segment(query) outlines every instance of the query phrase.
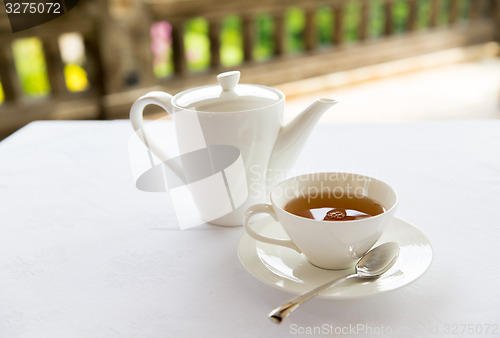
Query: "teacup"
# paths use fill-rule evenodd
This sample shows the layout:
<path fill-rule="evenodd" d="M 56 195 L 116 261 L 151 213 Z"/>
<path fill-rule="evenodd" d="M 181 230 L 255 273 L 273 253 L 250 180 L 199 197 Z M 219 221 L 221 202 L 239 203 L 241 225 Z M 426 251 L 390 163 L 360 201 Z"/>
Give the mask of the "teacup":
<path fill-rule="evenodd" d="M 287 247 L 304 254 L 311 264 L 321 268 L 338 270 L 352 267 L 379 239 L 395 212 L 398 205 L 398 197 L 396 192 L 389 184 L 369 176 L 350 173 L 330 172 L 321 172 L 302 175 L 290 178 L 280 183 L 273 188 L 270 195 L 271 204 L 256 204 L 247 209 L 243 222 L 247 233 L 256 240 L 263 242 Z M 319 220 L 296 215 L 286 210 L 291 201 L 301 198 L 316 198 L 316 196 L 338 198 L 366 198 L 374 201 L 383 208 L 382 213 L 375 215 L 353 220 Z M 281 239 L 268 237 L 258 233 L 252 227 L 250 220 L 253 216 L 260 213 L 266 213 L 272 216 L 283 228 L 290 239 Z"/>

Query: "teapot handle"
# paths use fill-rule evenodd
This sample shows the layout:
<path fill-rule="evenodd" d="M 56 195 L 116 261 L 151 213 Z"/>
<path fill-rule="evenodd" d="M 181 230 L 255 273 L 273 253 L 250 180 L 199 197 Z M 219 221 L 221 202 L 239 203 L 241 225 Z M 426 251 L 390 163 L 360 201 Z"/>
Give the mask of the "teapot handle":
<path fill-rule="evenodd" d="M 146 146 L 149 149 L 164 163 L 168 164 L 170 168 L 180 179 L 184 178 L 183 170 L 177 163 L 176 161 L 169 161 L 171 158 L 154 139 L 148 134 L 146 132 L 143 121 L 143 112 L 145 107 L 151 104 L 156 105 L 165 110 L 168 114 L 172 114 L 172 104 L 171 106 L 172 95 L 159 91 L 152 91 L 137 99 L 133 104 L 130 110 L 130 120 L 133 128 L 141 140 Z"/>

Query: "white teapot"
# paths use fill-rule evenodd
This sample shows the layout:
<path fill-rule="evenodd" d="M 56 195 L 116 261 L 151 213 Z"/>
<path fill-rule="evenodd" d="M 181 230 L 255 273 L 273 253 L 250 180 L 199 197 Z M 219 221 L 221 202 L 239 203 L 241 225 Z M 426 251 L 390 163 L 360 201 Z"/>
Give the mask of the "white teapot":
<path fill-rule="evenodd" d="M 217 75 L 218 84 L 189 89 L 172 96 L 163 92 L 151 92 L 137 99 L 130 110 L 130 120 L 135 131 L 141 135 L 145 144 L 190 190 L 202 219 L 209 223 L 228 226 L 242 225 L 244 212 L 249 206 L 266 201 L 268 192 L 275 183 L 274 177 L 283 177 L 283 173 L 292 166 L 314 126 L 325 111 L 335 104 L 335 100 L 322 98 L 315 101 L 293 120 L 286 125 L 282 125 L 285 97 L 281 90 L 261 85 L 239 84 L 240 72 L 232 71 Z M 178 147 L 182 156 L 173 160 L 155 140 L 145 133 L 143 122 L 143 109 L 150 104 L 158 105 L 171 115 L 177 134 Z"/>

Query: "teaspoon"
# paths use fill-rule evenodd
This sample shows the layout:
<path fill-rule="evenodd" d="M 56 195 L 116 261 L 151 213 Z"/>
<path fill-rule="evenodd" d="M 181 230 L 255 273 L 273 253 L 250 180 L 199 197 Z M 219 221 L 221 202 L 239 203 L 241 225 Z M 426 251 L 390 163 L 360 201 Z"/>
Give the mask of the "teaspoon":
<path fill-rule="evenodd" d="M 338 278 L 328 282 L 302 295 L 296 296 L 283 305 L 276 308 L 268 315 L 271 320 L 278 324 L 292 312 L 303 303 L 333 286 L 334 285 L 342 281 L 353 278 L 377 278 L 391 268 L 397 260 L 399 253 L 399 246 L 393 242 L 388 242 L 374 248 L 367 252 L 358 262 L 355 267 L 355 273 L 347 276 Z"/>

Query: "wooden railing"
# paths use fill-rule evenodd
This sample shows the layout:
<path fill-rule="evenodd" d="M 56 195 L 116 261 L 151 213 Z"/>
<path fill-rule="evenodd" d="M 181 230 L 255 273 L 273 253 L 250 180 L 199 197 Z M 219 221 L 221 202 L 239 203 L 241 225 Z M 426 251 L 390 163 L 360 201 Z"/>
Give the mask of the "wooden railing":
<path fill-rule="evenodd" d="M 229 2 L 225 0 L 115 0 L 111 1 L 95 0 L 82 3 L 65 15 L 44 25 L 14 34 L 10 32 L 5 12 L 0 17 L 0 79 L 4 93 L 4 101 L 0 106 L 0 130 L 11 131 L 34 119 L 122 118 L 127 116 L 130 105 L 139 96 L 150 90 L 159 89 L 174 93 L 189 87 L 213 83 L 215 74 L 229 69 L 221 64 L 220 51 L 221 44 L 220 31 L 222 20 L 232 14 L 240 18 L 243 56 L 241 63 L 233 67 L 242 71 L 242 81 L 270 85 L 292 81 L 462 46 L 467 46 L 500 39 L 500 0 L 273 0 L 242 0 Z M 19 82 L 10 46 L 15 39 L 36 36 L 42 40 L 51 90 L 49 96 L 33 100 L 26 99 Z M 85 43 L 88 75 L 91 84 L 89 89 L 78 93 L 69 92 L 64 84 L 63 67 L 57 43 L 60 33 L 77 31 L 82 35 Z M 202 16 L 208 23 L 208 35 L 210 50 L 210 63 L 203 71 L 193 72 L 188 67 L 184 42 L 184 27 L 187 20 Z M 173 73 L 164 78 L 159 78 L 153 73 L 149 30 L 152 23 L 166 20 L 172 28 L 171 40 Z M 256 18 L 263 14 L 271 16 L 274 27 L 272 56 L 265 60 L 255 60 L 253 52 L 256 39 Z M 289 54 L 286 47 L 285 12 L 292 7 L 302 10 L 305 23 L 301 35 L 303 49 Z M 331 9 L 333 25 L 329 43 L 319 45 L 314 17 L 319 8 Z M 383 25 L 375 34 L 370 30 L 373 6 L 377 6 Z M 356 22 L 346 22 L 348 11 L 356 10 Z M 423 14 L 418 10 L 424 1 L 430 10 Z M 395 15 L 395 10 L 404 8 L 403 21 Z M 355 30 L 355 39 L 347 39 L 347 29 Z M 426 15 L 423 27 L 418 21 Z M 440 22 L 440 14 L 445 16 L 444 22 Z"/>
<path fill-rule="evenodd" d="M 43 119 L 97 119 L 104 118 L 102 99 L 106 94 L 102 77 L 104 73 L 102 68 L 99 43 L 100 27 L 100 17 L 99 4 L 95 3 L 87 4 L 83 3 L 77 10 L 71 11 L 58 19 L 37 27 L 15 33 L 11 33 L 9 23 L 3 6 L 0 6 L 0 80 L 3 90 L 3 100 L 0 104 L 0 138 L 31 121 Z M 24 90 L 17 71 L 13 53 L 13 43 L 21 39 L 35 37 L 42 42 L 44 58 L 50 91 L 48 95 L 41 97 L 31 97 Z M 80 33 L 85 46 L 86 67 L 91 85 L 87 90 L 80 92 L 72 92 L 67 88 L 64 73 L 64 66 L 58 44 L 59 38 L 63 33 Z"/>
<path fill-rule="evenodd" d="M 463 45 L 468 45 L 493 39 L 494 29 L 493 20 L 487 20 L 498 16 L 498 2 L 477 0 L 469 1 L 465 19 L 466 23 L 457 24 L 459 0 L 450 0 L 447 25 L 438 25 L 438 14 L 440 6 L 445 0 L 430 0 L 429 23 L 427 28 L 416 33 L 417 10 L 418 0 L 401 1 L 387 0 L 382 1 L 364 0 L 354 1 L 359 4 L 360 17 L 357 44 L 345 41 L 344 36 L 346 6 L 353 1 L 325 0 L 300 1 L 296 0 L 274 1 L 253 0 L 228 3 L 227 1 L 212 1 L 206 2 L 190 1 L 146 0 L 147 7 L 153 21 L 168 20 L 172 25 L 174 52 L 173 60 L 175 73 L 174 78 L 185 78 L 191 75 L 187 69 L 183 48 L 183 27 L 185 22 L 194 16 L 202 16 L 208 20 L 210 29 L 210 43 L 212 55 L 210 70 L 217 72 L 221 70 L 218 54 L 220 41 L 217 29 L 224 17 L 235 14 L 241 17 L 243 25 L 243 37 L 244 63 L 238 67 L 247 71 L 247 79 L 272 84 L 289 81 L 361 66 Z M 252 47 L 255 40 L 255 17 L 263 13 L 271 15 L 275 24 L 274 40 L 275 44 L 274 58 L 263 63 L 256 63 L 252 57 Z M 297 7 L 304 10 L 306 21 L 303 37 L 305 47 L 302 54 L 287 55 L 284 46 L 284 12 L 291 7 Z M 332 44 L 329 49 L 317 48 L 313 20 L 315 11 L 324 6 L 332 8 L 335 25 L 332 37 Z M 374 40 L 369 37 L 367 28 L 369 23 L 368 10 L 375 2 L 382 3 L 385 18 L 383 35 Z M 399 1 L 407 4 L 409 13 L 406 22 L 405 35 L 395 34 L 392 9 Z"/>

